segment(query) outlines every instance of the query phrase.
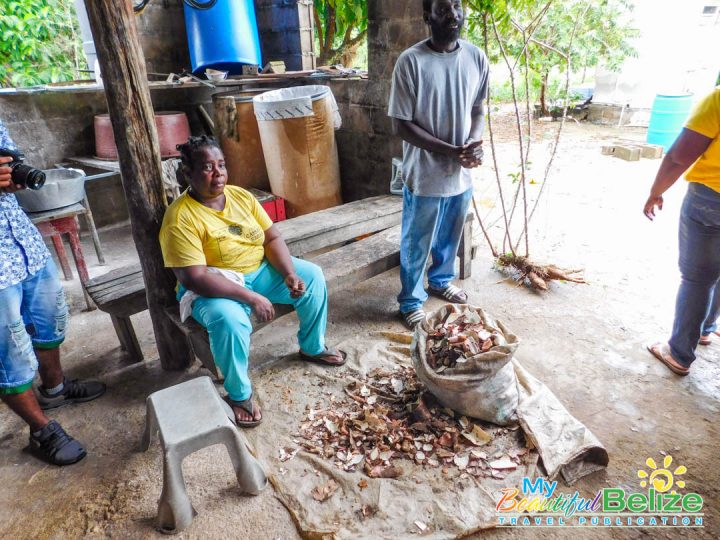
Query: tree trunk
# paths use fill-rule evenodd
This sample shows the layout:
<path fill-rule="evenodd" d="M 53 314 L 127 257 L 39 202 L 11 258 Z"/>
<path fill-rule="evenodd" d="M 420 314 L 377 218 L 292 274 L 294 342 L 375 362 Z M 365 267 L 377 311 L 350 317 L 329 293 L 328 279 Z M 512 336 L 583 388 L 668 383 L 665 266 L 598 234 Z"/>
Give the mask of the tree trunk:
<path fill-rule="evenodd" d="M 158 235 L 166 206 L 166 200 L 163 187 L 159 145 L 150 95 L 144 58 L 137 34 L 131 3 L 127 0 L 85 0 L 88 15 L 103 76 L 107 102 L 118 151 L 123 185 L 131 222 L 133 236 L 145 279 L 148 303 L 161 363 L 164 369 L 182 369 L 188 367 L 194 358 L 183 335 L 164 313 L 164 308 L 175 303 L 174 281 L 164 267 L 158 241 Z"/>
<path fill-rule="evenodd" d="M 357 43 L 348 46 L 341 51 L 340 59 L 339 60 L 342 65 L 347 68 L 353 68 L 361 45 L 363 43 Z"/>
<path fill-rule="evenodd" d="M 549 112 L 547 108 L 546 97 L 547 89 L 548 85 L 549 75 L 547 74 L 543 74 L 542 79 L 540 93 L 541 116 L 548 116 Z"/>

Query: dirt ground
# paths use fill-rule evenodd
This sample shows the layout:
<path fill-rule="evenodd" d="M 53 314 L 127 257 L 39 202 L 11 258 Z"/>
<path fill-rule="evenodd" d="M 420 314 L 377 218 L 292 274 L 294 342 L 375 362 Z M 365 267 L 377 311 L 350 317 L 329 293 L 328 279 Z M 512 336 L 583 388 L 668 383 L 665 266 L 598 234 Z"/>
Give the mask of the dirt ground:
<path fill-rule="evenodd" d="M 687 489 L 702 494 L 705 502 L 705 529 L 661 529 L 524 529 L 487 531 L 473 538 L 561 538 L 720 537 L 720 440 L 717 421 L 720 404 L 720 341 L 699 350 L 691 375 L 683 379 L 672 374 L 643 349 L 649 341 L 669 337 L 678 282 L 676 234 L 679 209 L 685 189 L 681 181 L 666 197 L 665 209 L 653 224 L 646 220 L 641 211 L 659 161 L 626 162 L 599 154 L 601 145 L 617 136 L 642 140 L 645 131 L 569 124 L 549 186 L 533 223 L 530 251 L 536 259 L 584 269 L 589 285 L 553 284 L 549 293 L 537 294 L 508 281 L 493 269 L 490 253 L 482 240 L 471 278 L 463 283 L 473 302 L 501 318 L 523 340 L 517 355 L 526 368 L 554 391 L 570 412 L 587 425 L 605 445 L 611 457 L 607 471 L 590 476 L 564 492 L 578 490 L 587 496 L 606 486 L 638 490 L 637 472 L 649 456 L 661 461 L 663 452 L 673 456 L 675 465 L 685 465 Z M 5 408 L 0 408 L 0 536 L 4 538 L 157 538 L 153 523 L 162 482 L 162 458 L 157 444 L 144 454 L 138 450 L 144 424 L 145 398 L 150 392 L 205 373 L 197 364 L 185 373 L 166 373 L 159 368 L 147 312 L 133 318 L 147 361 L 130 366 L 120 349 L 108 315 L 84 310 L 78 280 L 66 284 L 73 312 L 72 326 L 62 356 L 70 377 L 98 377 L 110 386 L 107 395 L 94 402 L 53 412 L 66 429 L 88 446 L 89 456 L 78 465 L 62 469 L 44 465 L 22 451 L 27 442 L 27 428 Z M 199 515 L 180 538 L 226 538 L 287 539 L 298 538 L 293 522 L 270 488 L 256 498 L 239 495 L 230 462 L 222 448 L 212 447 L 186 458 L 184 466 L 189 495 Z M 331 297 L 329 341 L 336 342 L 365 335 L 374 330 L 403 330 L 394 316 L 399 277 L 396 269 Z M 252 364 L 258 369 L 270 365 L 282 368 L 285 357 L 296 351 L 294 316 L 287 316 L 254 336 Z M 89 242 L 85 249 L 93 276 L 129 262 L 136 257 L 127 225 L 101 231 L 110 267 L 98 267 Z M 476 194 L 485 222 L 497 220 L 498 204 L 494 176 L 489 165 L 478 176 Z M 531 156 L 539 182 L 555 124 L 536 123 L 536 145 Z M 513 124 L 498 125 L 499 157 L 505 183 L 517 160 L 517 149 L 506 141 Z M 532 184 L 530 197 L 540 188 Z M 497 225 L 491 231 L 499 239 Z M 441 305 L 433 299 L 428 307 Z"/>

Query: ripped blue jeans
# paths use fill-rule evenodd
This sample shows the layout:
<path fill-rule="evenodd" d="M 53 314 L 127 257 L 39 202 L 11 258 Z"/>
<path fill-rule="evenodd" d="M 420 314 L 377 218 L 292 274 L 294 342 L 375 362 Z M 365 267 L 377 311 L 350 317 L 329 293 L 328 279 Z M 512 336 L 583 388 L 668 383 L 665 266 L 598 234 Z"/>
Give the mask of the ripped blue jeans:
<path fill-rule="evenodd" d="M 49 259 L 48 263 L 43 269 L 19 283 L 0 290 L 0 393 L 13 393 L 31 383 L 37 370 L 38 364 L 34 349 L 56 349 L 64 341 L 68 317 L 68 309 L 63 289 L 59 280 L 57 268 L 53 260 Z"/>

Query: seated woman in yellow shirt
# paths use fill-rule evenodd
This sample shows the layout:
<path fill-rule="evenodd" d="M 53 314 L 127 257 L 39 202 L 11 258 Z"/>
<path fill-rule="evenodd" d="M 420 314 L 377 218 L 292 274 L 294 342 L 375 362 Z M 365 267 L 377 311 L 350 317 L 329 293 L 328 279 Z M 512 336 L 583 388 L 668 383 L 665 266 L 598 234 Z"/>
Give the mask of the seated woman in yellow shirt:
<path fill-rule="evenodd" d="M 325 281 L 321 269 L 312 263 L 291 257 L 288 248 L 265 211 L 251 194 L 242 188 L 227 185 L 228 178 L 223 153 L 214 139 L 203 136 L 190 138 L 187 144 L 177 146 L 181 153 L 184 173 L 190 187 L 166 211 L 161 230 L 160 239 L 165 265 L 173 270 L 179 282 L 178 299 L 190 290 L 198 296 L 192 303 L 192 316 L 208 330 L 211 349 L 216 363 L 225 377 L 225 386 L 239 426 L 252 427 L 261 421 L 263 415 L 252 399 L 252 385 L 247 373 L 252 327 L 249 316 L 252 309 L 260 321 L 265 322 L 274 319 L 273 303 L 294 305 L 300 322 L 298 336 L 301 358 L 333 366 L 345 364 L 345 352 L 325 348 L 324 336 L 327 320 L 327 294 Z M 214 268 L 238 272 L 245 285 L 210 270 Z"/>
<path fill-rule="evenodd" d="M 720 86 L 701 101 L 691 115 L 682 132 L 662 162 L 644 209 L 645 215 L 652 220 L 657 209 L 663 209 L 663 195 L 684 172 L 689 185 L 681 211 L 679 235 L 679 265 L 682 279 L 677 296 L 675 316 L 671 339 L 666 343 L 657 343 L 649 347 L 651 353 L 677 375 L 687 375 L 694 360 L 697 344 L 710 345 L 712 333 L 718 333 L 717 319 L 720 314 Z"/>

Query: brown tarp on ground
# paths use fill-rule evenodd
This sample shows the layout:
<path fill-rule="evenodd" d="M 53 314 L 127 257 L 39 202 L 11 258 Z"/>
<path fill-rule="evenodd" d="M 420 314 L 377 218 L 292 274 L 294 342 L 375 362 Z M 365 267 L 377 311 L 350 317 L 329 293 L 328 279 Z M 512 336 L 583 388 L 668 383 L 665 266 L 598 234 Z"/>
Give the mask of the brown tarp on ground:
<path fill-rule="evenodd" d="M 409 347 L 389 341 L 380 336 L 370 336 L 366 339 L 346 342 L 339 346 L 348 353 L 348 363 L 340 370 L 298 362 L 296 357 L 290 357 L 278 367 L 261 372 L 254 380 L 256 395 L 263 409 L 264 421 L 261 429 L 246 432 L 280 499 L 291 513 L 301 534 L 307 538 L 361 539 L 366 538 L 415 538 L 450 539 L 496 525 L 495 507 L 501 488 L 520 487 L 523 477 L 535 477 L 537 453 L 527 455 L 526 464 L 504 475 L 505 479 L 461 477 L 462 472 L 450 464 L 448 474 L 442 474 L 441 468 L 425 467 L 406 460 L 395 461 L 404 471 L 399 479 L 371 479 L 361 470 L 349 473 L 337 468 L 333 462 L 301 450 L 290 460 L 283 462 L 279 459 L 281 448 L 299 448 L 297 434 L 300 424 L 307 417 L 306 407 L 313 407 L 320 401 L 329 405 L 331 394 L 339 400 L 347 398 L 344 389 L 350 377 L 361 378 L 374 368 L 391 368 L 398 364 L 411 366 Z M 340 486 L 327 501 L 319 502 L 313 498 L 311 491 L 332 479 Z M 493 447 L 499 441 L 493 441 L 481 449 L 490 454 L 511 449 Z M 524 447 L 519 430 L 516 450 Z M 368 483 L 364 490 L 358 485 L 363 479 Z"/>
<path fill-rule="evenodd" d="M 527 372 L 513 356 L 519 347 L 519 340 L 505 325 L 480 308 L 472 305 L 447 304 L 428 315 L 424 321 L 416 327 L 411 348 L 414 365 L 419 378 L 444 405 L 464 414 L 505 425 L 519 423 L 533 446 L 539 452 L 544 470 L 551 481 L 561 475 L 568 484 L 607 467 L 610 459 L 603 445 L 586 426 L 573 417 L 547 386 Z M 495 333 L 495 345 L 486 352 L 480 351 L 460 364 L 441 373 L 428 364 L 426 345 L 429 333 L 444 325 L 445 321 L 458 316 L 475 317 L 477 322 L 482 322 L 487 330 Z"/>

